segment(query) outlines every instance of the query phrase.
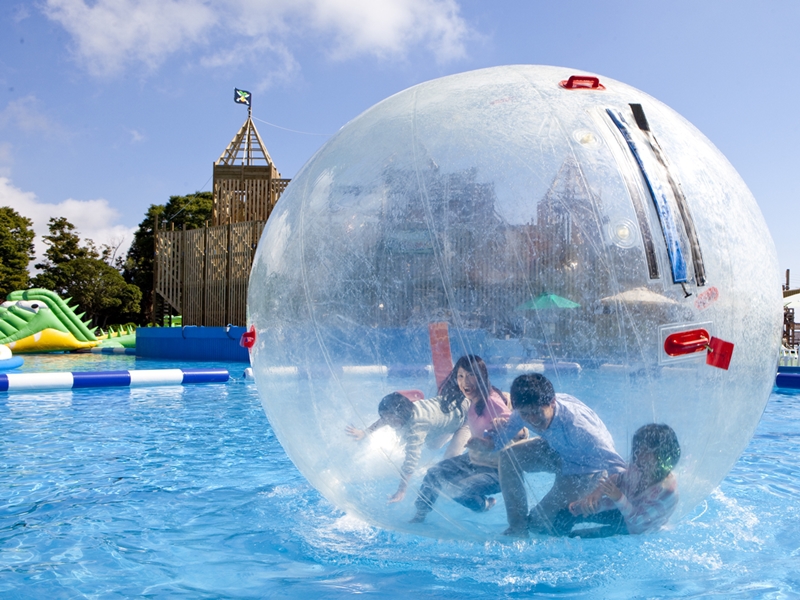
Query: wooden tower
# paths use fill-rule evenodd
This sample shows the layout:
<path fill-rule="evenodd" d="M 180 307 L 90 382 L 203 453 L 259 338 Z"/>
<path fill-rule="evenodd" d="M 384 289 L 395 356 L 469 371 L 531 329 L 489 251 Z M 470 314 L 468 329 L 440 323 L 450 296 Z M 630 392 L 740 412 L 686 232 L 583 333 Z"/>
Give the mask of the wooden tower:
<path fill-rule="evenodd" d="M 213 166 L 213 192 L 214 198 L 213 225 L 222 225 L 250 221 L 266 221 L 276 201 L 289 182 L 281 178 L 249 114 L 247 119 L 239 131 Z"/>
<path fill-rule="evenodd" d="M 261 232 L 277 200 L 290 181 L 281 178 L 248 112 L 247 120 L 213 166 L 213 212 L 210 226 L 192 230 L 157 230 L 155 244 L 155 295 L 154 320 L 166 313 L 183 315 L 183 325 L 219 326 L 246 325 L 246 301 L 250 271 Z"/>

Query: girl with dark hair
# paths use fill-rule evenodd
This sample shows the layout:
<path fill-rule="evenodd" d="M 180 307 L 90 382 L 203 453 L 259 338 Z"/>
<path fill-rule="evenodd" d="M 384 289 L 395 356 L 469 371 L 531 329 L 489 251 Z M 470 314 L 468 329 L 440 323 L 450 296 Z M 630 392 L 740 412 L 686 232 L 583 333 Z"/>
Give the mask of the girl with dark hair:
<path fill-rule="evenodd" d="M 477 512 L 489 510 L 496 502 L 491 496 L 500 492 L 497 464 L 489 460 L 484 461 L 485 456 L 481 451 L 484 446 L 475 440 L 489 440 L 487 434 L 494 430 L 494 419 L 509 416 L 510 410 L 505 396 L 490 384 L 487 368 L 483 360 L 477 355 L 466 355 L 458 360 L 448 379 L 454 375 L 460 391 L 469 402 L 467 421 L 471 437 L 466 446 L 471 452 L 444 460 L 427 471 L 415 503 L 417 511 L 411 522 L 418 523 L 424 521 L 436 501 L 443 486 L 449 484 L 459 488 L 459 493 L 453 500 Z M 446 379 L 442 387 L 448 384 Z"/>
<path fill-rule="evenodd" d="M 638 534 L 658 530 L 665 525 L 676 508 L 678 500 L 677 483 L 672 471 L 680 459 L 681 451 L 676 435 L 672 428 L 663 424 L 648 424 L 635 431 L 632 442 L 631 461 L 626 471 L 603 478 L 596 490 L 584 498 L 571 504 L 568 511 L 562 511 L 556 519 L 555 528 L 559 533 L 583 537 L 603 537 L 616 534 Z M 602 527 L 586 530 L 571 531 L 572 527 L 579 522 L 602 523 Z"/>
<path fill-rule="evenodd" d="M 460 409 L 467 410 L 469 402 L 465 397 L 458 385 L 457 376 L 458 367 L 456 365 L 450 372 L 437 390 L 437 395 L 442 413 L 448 413 L 455 409 Z"/>

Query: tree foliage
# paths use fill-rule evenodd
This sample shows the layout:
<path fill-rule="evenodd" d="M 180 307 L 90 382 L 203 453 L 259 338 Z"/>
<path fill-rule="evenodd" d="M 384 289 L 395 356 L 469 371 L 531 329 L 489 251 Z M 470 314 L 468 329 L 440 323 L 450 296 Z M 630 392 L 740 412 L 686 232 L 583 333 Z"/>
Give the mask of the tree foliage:
<path fill-rule="evenodd" d="M 0 207 L 0 294 L 3 300 L 10 291 L 28 288 L 29 282 L 28 264 L 34 257 L 34 247 L 33 242 L 35 234 L 32 228 L 33 224 L 31 220 L 18 214 L 15 210 L 9 207 Z"/>
<path fill-rule="evenodd" d="M 43 262 L 33 265 L 41 272 L 33 278 L 33 286 L 51 290 L 63 297 L 71 281 L 70 276 L 65 270 L 64 266 L 76 259 L 93 258 L 100 258 L 92 244 L 89 248 L 81 246 L 81 240 L 73 224 L 63 217 L 49 219 L 48 223 L 49 235 L 42 236 L 43 241 L 47 248 Z"/>
<path fill-rule="evenodd" d="M 104 327 L 110 324 L 128 322 L 138 314 L 142 295 L 137 286 L 126 283 L 119 271 L 99 258 L 90 257 L 72 259 L 62 265 L 62 271 L 68 282 L 64 293 L 90 317 L 94 325 Z"/>
<path fill-rule="evenodd" d="M 34 286 L 52 290 L 64 298 L 71 297 L 73 302 L 89 317 L 94 325 L 103 327 L 110 323 L 121 323 L 131 321 L 140 312 L 141 292 L 135 285 L 127 283 L 120 272 L 107 262 L 111 260 L 113 249 L 104 246 L 98 250 L 92 241 L 88 240 L 83 244 L 73 224 L 63 217 L 49 219 L 49 235 L 42 237 L 47 247 L 44 261 L 34 266 L 42 271 L 31 280 Z"/>
<path fill-rule="evenodd" d="M 137 320 L 140 324 L 152 319 L 153 280 L 156 226 L 192 229 L 202 227 L 211 218 L 213 209 L 213 196 L 211 192 L 197 192 L 183 196 L 171 196 L 165 205 L 151 205 L 147 211 L 144 219 L 139 225 L 127 255 L 123 272 L 123 276 L 128 283 L 136 285 L 142 292 L 142 307 Z"/>

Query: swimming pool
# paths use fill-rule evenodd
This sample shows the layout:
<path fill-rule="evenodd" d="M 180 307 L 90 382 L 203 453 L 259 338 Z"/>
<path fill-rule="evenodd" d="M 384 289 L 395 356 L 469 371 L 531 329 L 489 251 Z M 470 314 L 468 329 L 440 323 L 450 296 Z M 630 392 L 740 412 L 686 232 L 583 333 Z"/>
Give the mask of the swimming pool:
<path fill-rule="evenodd" d="M 0 596 L 22 598 L 129 597 L 245 598 L 280 597 L 342 598 L 356 593 L 385 597 L 527 597 L 533 593 L 560 598 L 687 598 L 714 595 L 727 598 L 800 598 L 800 395 L 774 391 L 752 442 L 722 485 L 699 507 L 671 531 L 652 536 L 598 540 L 556 539 L 504 544 L 439 541 L 376 529 L 336 510 L 310 486 L 289 461 L 271 431 L 253 385 L 239 380 L 222 385 L 96 390 L 0 395 Z M 71 355 L 26 357 L 25 371 L 69 371 L 226 365 L 138 360 L 131 356 Z M 227 364 L 233 375 L 240 375 L 244 364 Z"/>

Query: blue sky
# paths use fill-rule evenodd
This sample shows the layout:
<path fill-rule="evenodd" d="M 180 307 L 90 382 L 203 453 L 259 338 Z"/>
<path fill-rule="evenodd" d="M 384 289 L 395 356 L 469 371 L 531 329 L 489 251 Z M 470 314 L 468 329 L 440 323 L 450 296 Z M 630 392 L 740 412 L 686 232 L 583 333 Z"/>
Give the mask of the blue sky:
<path fill-rule="evenodd" d="M 333 0 L 5 0 L 0 8 L 0 205 L 11 205 L 34 221 L 37 231 L 44 232 L 48 217 L 64 215 L 75 222 L 82 234 L 101 244 L 122 239 L 125 247 L 149 204 L 165 202 L 169 196 L 210 189 L 211 167 L 246 118 L 246 109 L 232 102 L 234 86 L 253 92 L 253 116 L 282 176 L 291 178 L 331 133 L 383 98 L 422 81 L 462 71 L 503 64 L 552 64 L 605 75 L 637 87 L 671 106 L 698 127 L 730 160 L 755 194 L 776 243 L 781 269 L 792 268 L 794 288 L 800 285 L 800 206 L 795 179 L 800 163 L 800 118 L 796 103 L 800 89 L 800 46 L 796 31 L 800 16 L 799 2 L 683 1 L 658 2 L 626 1 Z"/>

